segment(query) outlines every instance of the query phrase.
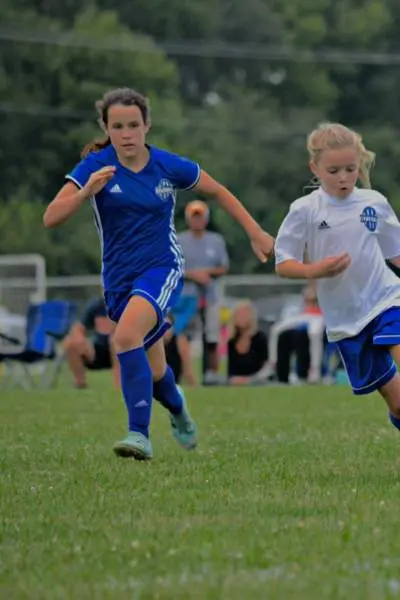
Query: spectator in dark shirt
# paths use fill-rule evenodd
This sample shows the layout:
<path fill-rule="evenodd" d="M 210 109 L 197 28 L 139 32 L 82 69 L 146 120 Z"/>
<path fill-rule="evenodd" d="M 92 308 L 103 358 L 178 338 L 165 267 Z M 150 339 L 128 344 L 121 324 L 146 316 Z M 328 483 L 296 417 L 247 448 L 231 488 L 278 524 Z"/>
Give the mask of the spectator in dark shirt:
<path fill-rule="evenodd" d="M 265 379 L 264 374 L 268 359 L 268 343 L 266 335 L 258 329 L 258 324 L 257 317 L 254 305 L 249 301 L 242 301 L 235 308 L 232 315 L 232 334 L 228 344 L 228 375 L 229 383 L 236 385 L 250 384 L 260 382 Z"/>
<path fill-rule="evenodd" d="M 115 387 L 119 386 L 118 364 L 113 360 L 112 341 L 111 336 L 115 325 L 108 317 L 104 301 L 101 297 L 88 302 L 80 321 L 74 324 L 64 342 L 64 348 L 69 368 L 73 376 L 75 387 L 84 389 L 87 385 L 86 378 L 86 369 L 97 370 L 113 368 L 114 382 Z"/>

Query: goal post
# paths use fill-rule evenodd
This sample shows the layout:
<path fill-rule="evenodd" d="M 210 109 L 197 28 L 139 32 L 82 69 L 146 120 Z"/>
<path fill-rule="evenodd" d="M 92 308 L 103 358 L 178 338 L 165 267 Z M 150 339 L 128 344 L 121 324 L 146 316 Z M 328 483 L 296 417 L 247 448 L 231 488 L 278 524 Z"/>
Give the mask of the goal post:
<path fill-rule="evenodd" d="M 44 257 L 39 254 L 0 254 L 0 306 L 4 309 L 12 313 L 21 314 L 26 314 L 29 304 L 45 301 L 47 296 L 46 291 L 46 262 Z"/>

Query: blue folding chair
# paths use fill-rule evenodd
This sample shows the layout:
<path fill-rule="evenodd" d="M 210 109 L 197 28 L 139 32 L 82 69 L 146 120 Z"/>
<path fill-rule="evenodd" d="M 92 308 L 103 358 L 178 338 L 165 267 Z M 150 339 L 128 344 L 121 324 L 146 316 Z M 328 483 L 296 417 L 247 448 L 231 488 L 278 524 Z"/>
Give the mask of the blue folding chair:
<path fill-rule="evenodd" d="M 4 366 L 4 372 L 0 385 L 1 389 L 11 389 L 19 386 L 28 390 L 34 388 L 47 388 L 55 385 L 64 360 L 64 353 L 59 351 L 59 343 L 68 332 L 77 316 L 77 308 L 75 304 L 67 301 L 49 301 L 31 305 L 28 309 L 26 321 L 26 334 L 24 342 L 0 332 L 0 338 L 12 345 L 15 345 L 22 349 L 15 352 L 6 352 L 0 353 L 0 361 Z M 37 379 L 32 371 L 32 365 L 43 363 L 43 374 Z"/>

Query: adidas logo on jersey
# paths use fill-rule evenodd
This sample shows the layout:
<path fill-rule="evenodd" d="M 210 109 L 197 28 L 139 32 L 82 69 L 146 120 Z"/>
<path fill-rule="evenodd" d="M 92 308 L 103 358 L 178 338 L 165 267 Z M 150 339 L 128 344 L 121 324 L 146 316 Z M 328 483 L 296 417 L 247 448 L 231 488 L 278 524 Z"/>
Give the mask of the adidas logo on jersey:
<path fill-rule="evenodd" d="M 324 230 L 330 228 L 330 227 L 326 220 L 323 220 L 318 227 L 319 230 Z"/>
<path fill-rule="evenodd" d="M 117 184 L 116 184 L 111 188 L 110 192 L 113 193 L 122 193 L 122 191 L 119 185 Z"/>

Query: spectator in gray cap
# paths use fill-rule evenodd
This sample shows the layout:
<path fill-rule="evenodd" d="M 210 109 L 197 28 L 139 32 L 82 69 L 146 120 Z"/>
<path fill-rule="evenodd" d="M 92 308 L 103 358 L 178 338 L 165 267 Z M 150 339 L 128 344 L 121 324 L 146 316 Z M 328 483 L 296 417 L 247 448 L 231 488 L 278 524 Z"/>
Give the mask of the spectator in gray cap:
<path fill-rule="evenodd" d="M 220 317 L 221 293 L 219 278 L 227 273 L 229 265 L 229 260 L 225 242 L 222 235 L 207 230 L 209 219 L 209 208 L 205 203 L 199 200 L 194 200 L 186 205 L 185 216 L 189 229 L 179 234 L 178 239 L 183 251 L 185 262 L 185 283 L 182 295 L 195 295 L 198 299 L 200 312 L 203 316 L 203 321 L 205 345 L 204 350 L 205 356 L 203 361 L 205 373 L 205 383 L 218 382 L 218 346 L 220 330 Z"/>

